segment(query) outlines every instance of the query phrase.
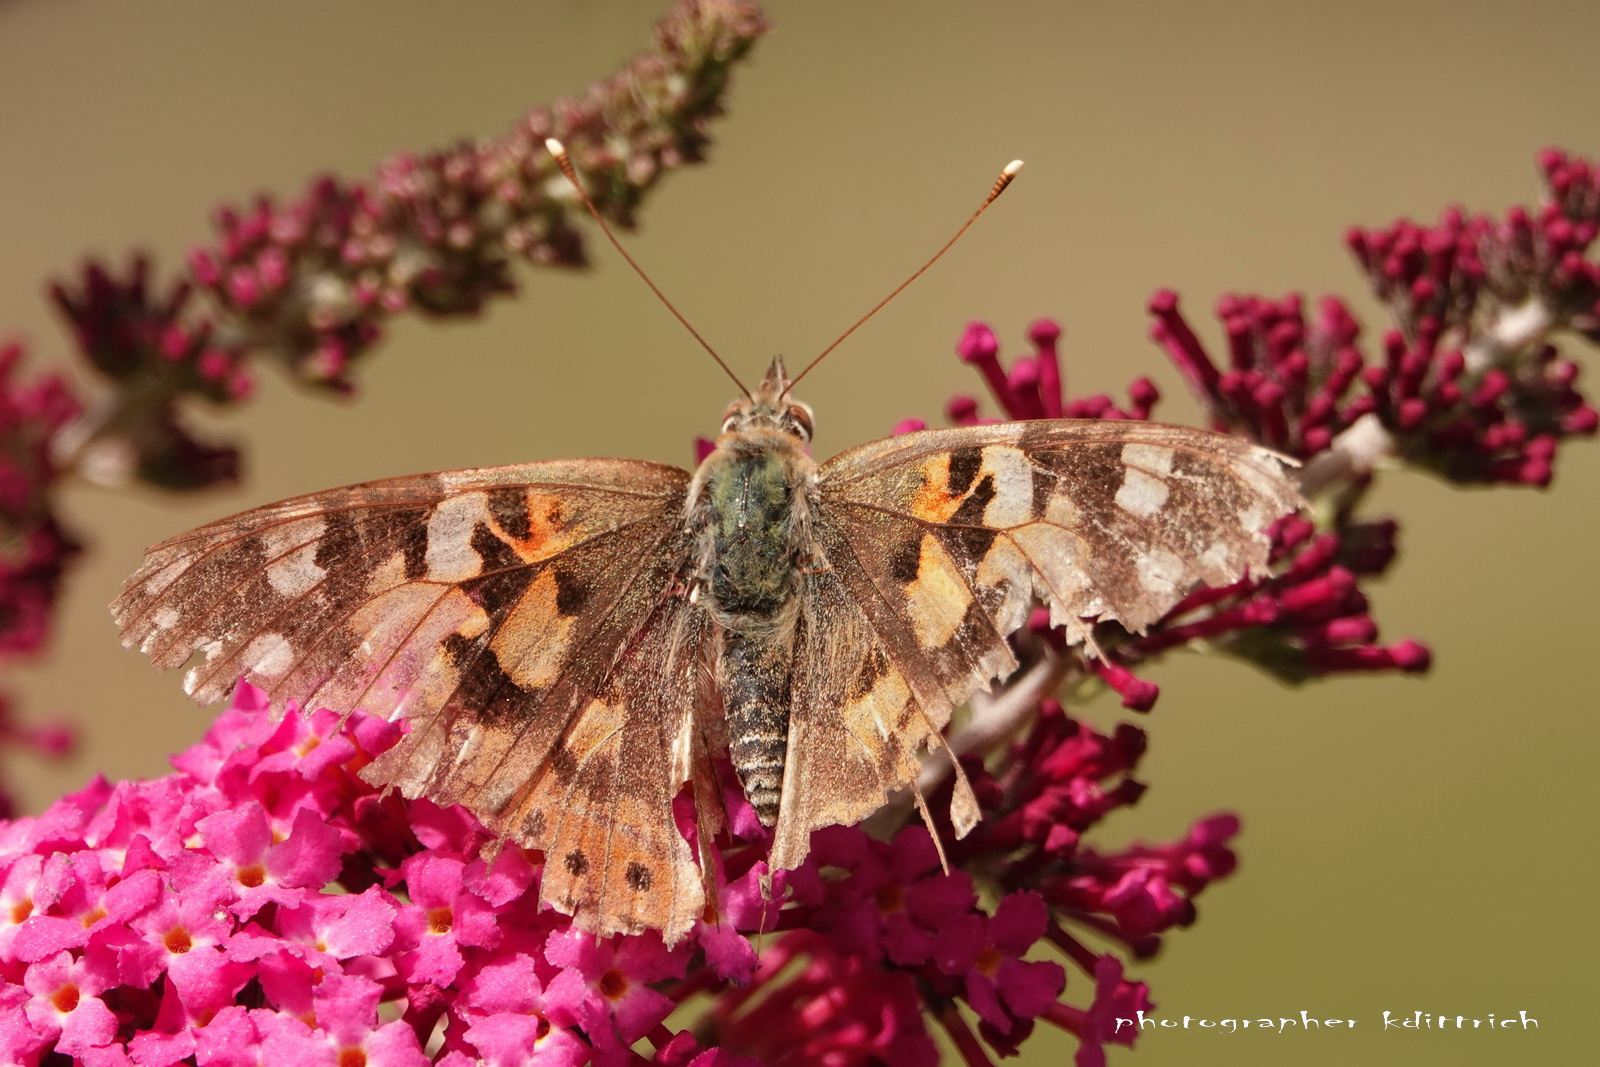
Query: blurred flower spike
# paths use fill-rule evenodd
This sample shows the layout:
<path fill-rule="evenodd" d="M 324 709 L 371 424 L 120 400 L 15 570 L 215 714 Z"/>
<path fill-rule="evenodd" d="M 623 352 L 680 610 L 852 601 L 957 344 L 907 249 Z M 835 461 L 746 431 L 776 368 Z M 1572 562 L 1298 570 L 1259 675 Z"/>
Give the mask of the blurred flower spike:
<path fill-rule="evenodd" d="M 125 272 L 91 261 L 77 278 L 54 285 L 55 299 L 74 327 L 81 353 L 112 390 L 70 434 L 71 455 L 97 480 L 118 484 L 137 479 L 168 488 L 199 488 L 237 477 L 238 455 L 232 447 L 200 445 L 178 428 L 177 405 L 196 395 L 215 404 L 234 404 L 250 395 L 248 363 L 262 355 L 276 361 L 302 382 L 343 393 L 353 389 L 355 362 L 373 348 L 391 317 L 409 311 L 437 317 L 474 315 L 492 298 L 515 291 L 514 261 L 550 266 L 582 266 L 584 243 L 570 213 L 583 213 L 542 143 L 547 136 L 561 137 L 598 207 L 620 226 L 632 227 L 645 198 L 669 172 L 704 159 L 710 120 L 720 114 L 733 67 L 765 30 L 764 16 L 753 5 L 725 0 L 681 0 L 656 27 L 656 45 L 578 97 L 530 110 L 506 135 L 389 159 L 365 182 L 323 175 L 287 203 L 263 195 L 251 207 L 217 212 L 218 240 L 190 253 L 188 276 L 163 287 L 152 282 L 149 260 L 137 257 Z"/>

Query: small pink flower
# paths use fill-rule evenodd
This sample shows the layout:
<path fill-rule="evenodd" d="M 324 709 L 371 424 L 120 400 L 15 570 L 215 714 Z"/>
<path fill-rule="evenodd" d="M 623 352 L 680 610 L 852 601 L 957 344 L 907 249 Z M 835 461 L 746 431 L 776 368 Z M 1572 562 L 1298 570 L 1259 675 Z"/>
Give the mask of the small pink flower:
<path fill-rule="evenodd" d="M 1045 933 L 1050 918 L 1044 902 L 1036 893 L 1013 893 L 1002 900 L 991 918 L 974 915 L 958 916 L 947 923 L 938 937 L 935 961 L 944 974 L 964 977 L 967 1001 L 983 1020 L 1003 1033 L 1010 1033 L 1017 1022 L 1034 1018 L 1054 1004 L 1065 985 L 1065 975 L 1060 965 L 1049 961 L 1026 961 L 1021 959 Z"/>
<path fill-rule="evenodd" d="M 401 972 L 409 982 L 429 982 L 440 987 L 450 985 L 463 964 L 462 947 L 493 948 L 500 938 L 494 907 L 478 895 L 462 888 L 466 862 L 447 853 L 421 852 L 407 859 L 401 870 L 411 904 L 401 909 L 394 927 L 406 945 L 415 946 L 396 959 Z"/>
<path fill-rule="evenodd" d="M 115 984 L 103 965 L 86 960 L 75 960 L 64 950 L 53 956 L 39 961 L 28 968 L 23 984 L 32 997 L 23 1008 L 27 1020 L 37 1034 L 65 1055 L 80 1056 L 88 1049 L 109 1043 L 117 1029 L 117 1019 L 98 995 Z"/>
<path fill-rule="evenodd" d="M 464 1036 L 477 1052 L 476 1062 L 493 1067 L 513 1067 L 533 1061 L 553 1067 L 577 1067 L 590 1061 L 593 1050 L 581 1038 L 567 1030 L 553 1028 L 546 1017 L 515 1012 L 506 1012 L 479 1017 L 466 1029 Z"/>
<path fill-rule="evenodd" d="M 229 906 L 242 919 L 247 919 L 268 902 L 293 905 L 301 899 L 300 888 L 319 888 L 337 876 L 340 866 L 343 838 L 314 808 L 299 807 L 284 837 L 279 841 L 260 803 L 248 802 L 238 807 L 214 813 L 198 821 L 197 828 L 203 843 L 231 875 L 229 888 L 235 897 Z"/>
<path fill-rule="evenodd" d="M 599 940 L 575 928 L 553 931 L 544 945 L 545 960 L 562 970 L 547 985 L 545 999 L 552 1022 L 581 1027 L 600 1050 L 613 1051 L 627 1048 L 667 1017 L 675 1006 L 670 999 L 651 988 L 654 983 L 683 976 L 688 959 L 688 945 L 668 950 L 655 934 Z"/>

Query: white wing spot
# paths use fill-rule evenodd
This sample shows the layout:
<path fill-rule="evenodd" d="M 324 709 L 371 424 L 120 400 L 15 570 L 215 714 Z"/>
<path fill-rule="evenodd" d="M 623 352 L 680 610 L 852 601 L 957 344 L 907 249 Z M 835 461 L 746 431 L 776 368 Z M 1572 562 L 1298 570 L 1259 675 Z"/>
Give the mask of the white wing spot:
<path fill-rule="evenodd" d="M 1218 540 L 1212 543 L 1199 558 L 1198 562 L 1208 571 L 1220 571 L 1228 569 L 1232 554 L 1229 544 L 1225 541 Z"/>
<path fill-rule="evenodd" d="M 1026 455 L 1020 449 L 1007 445 L 996 445 L 983 448 L 980 476 L 987 475 L 993 478 L 994 495 L 986 507 L 983 517 L 985 525 L 1003 529 L 1018 526 L 1028 522 L 1032 516 L 1032 466 Z"/>
<path fill-rule="evenodd" d="M 473 492 L 446 498 L 438 504 L 428 521 L 426 559 L 428 578 L 435 581 L 458 582 L 477 576 L 482 568 L 482 559 L 471 545 L 473 527 L 480 522 L 487 522 L 487 493 Z"/>
<path fill-rule="evenodd" d="M 317 545 L 313 542 L 278 560 L 267 568 L 267 578 L 274 591 L 287 598 L 298 597 L 314 587 L 326 577 L 327 571 L 315 562 Z"/>
<path fill-rule="evenodd" d="M 181 558 L 165 566 L 160 570 L 149 575 L 145 580 L 141 593 L 145 596 L 153 596 L 162 592 L 172 585 L 186 570 L 192 559 L 188 558 Z"/>
<path fill-rule="evenodd" d="M 1138 559 L 1138 571 L 1140 580 L 1148 594 L 1159 602 L 1163 611 L 1178 599 L 1186 570 L 1183 560 L 1172 553 L 1161 549 L 1154 549 Z"/>
<path fill-rule="evenodd" d="M 1172 473 L 1175 452 L 1165 447 L 1139 443 L 1129 443 L 1124 446 L 1121 453 L 1121 460 L 1126 465 L 1141 468 L 1158 476 L 1164 476 Z"/>
<path fill-rule="evenodd" d="M 168 606 L 156 612 L 152 618 L 152 624 L 157 629 L 163 630 L 171 628 L 180 621 L 181 615 L 175 608 Z"/>
<path fill-rule="evenodd" d="M 1070 528 L 1076 526 L 1081 517 L 1081 512 L 1066 490 L 1059 489 L 1047 499 L 1044 518 L 1049 522 Z"/>
<path fill-rule="evenodd" d="M 265 633 L 256 637 L 245 650 L 242 662 L 263 677 L 276 678 L 286 673 L 293 664 L 294 654 L 292 647 L 284 637 L 275 633 Z"/>
<path fill-rule="evenodd" d="M 320 514 L 294 521 L 270 528 L 264 535 L 264 543 L 268 555 L 275 558 L 285 555 L 300 547 L 316 541 L 325 534 L 327 527 L 326 518 Z"/>
<path fill-rule="evenodd" d="M 1125 470 L 1123 482 L 1115 497 L 1116 504 L 1124 510 L 1142 518 L 1151 518 L 1164 506 L 1170 494 L 1170 489 L 1164 481 L 1139 469 L 1130 467 Z"/>
<path fill-rule="evenodd" d="M 316 515 L 269 529 L 264 536 L 265 552 L 274 561 L 267 566 L 268 581 L 274 591 L 287 598 L 297 597 L 316 585 L 326 576 L 326 571 L 315 562 L 317 543 L 327 530 L 326 517 Z"/>
<path fill-rule="evenodd" d="M 187 672 L 184 678 L 183 687 L 185 693 L 192 696 L 201 682 L 202 671 L 197 667 Z M 195 651 L 202 653 L 208 663 L 222 650 L 222 642 L 218 640 L 213 640 L 195 646 Z"/>

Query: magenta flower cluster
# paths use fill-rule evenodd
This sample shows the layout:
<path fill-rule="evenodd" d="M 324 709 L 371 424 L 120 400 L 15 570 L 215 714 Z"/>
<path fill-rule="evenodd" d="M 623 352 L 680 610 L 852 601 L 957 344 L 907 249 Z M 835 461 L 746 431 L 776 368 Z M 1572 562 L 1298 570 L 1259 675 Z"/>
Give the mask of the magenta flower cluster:
<path fill-rule="evenodd" d="M 195 437 L 183 419 L 181 401 L 195 396 L 217 406 L 248 399 L 254 386 L 241 352 L 216 341 L 214 323 L 190 314 L 195 288 L 189 281 L 176 281 L 163 293 L 152 292 L 148 259 L 137 257 L 123 280 L 115 277 L 98 264 L 88 263 L 77 286 L 53 285 L 52 297 L 71 325 L 79 350 L 96 372 L 113 384 L 121 400 L 113 411 L 95 412 L 93 428 L 87 423 L 73 426 L 71 448 L 88 454 L 71 456 L 96 482 L 116 484 L 136 480 L 169 489 L 194 489 L 236 481 L 240 468 L 239 450 L 229 445 L 207 443 Z"/>
<path fill-rule="evenodd" d="M 1225 842 L 1232 825 L 1203 824 L 1182 844 L 1100 858 L 1078 848 L 1075 834 L 1138 791 L 1125 785 L 1102 795 L 1099 780 L 1130 770 L 1142 746 L 1127 733 L 1102 739 L 1053 710 L 1029 736 L 1028 785 L 979 778 L 991 817 L 983 840 L 962 843 L 963 861 L 1006 856 L 1042 833 L 1050 856 L 1030 865 L 1013 862 L 1001 881 L 1016 884 L 986 909 L 968 873 L 943 874 L 928 830 L 912 824 L 885 843 L 846 826 L 819 833 L 807 864 L 775 878 L 775 900 L 762 899 L 766 834 L 729 778 L 734 837 L 721 843 L 718 911 L 671 949 L 655 934 L 597 940 L 536 903 L 542 856 L 498 845 L 466 811 L 374 792 L 356 772 L 400 737 L 402 727 L 357 713 L 343 723 L 330 711 L 272 721 L 260 691 L 245 687 L 201 742 L 175 759 L 176 773 L 147 782 L 95 783 L 42 813 L 0 826 L 0 1060 L 29 1065 L 57 1053 L 91 1065 L 235 1064 L 521 1064 L 531 1052 L 554 1064 L 933 1063 L 938 1057 L 926 1023 L 937 1018 L 961 1045 L 977 1046 L 956 1004 L 977 1016 L 985 1043 L 1010 1052 L 1041 1017 L 1081 1035 L 1080 1064 L 1099 1063 L 1115 1017 L 1148 1005 L 1143 986 L 1125 981 L 1115 956 L 1095 957 L 1061 928 L 1051 905 L 1084 917 L 1104 913 L 1095 929 L 1144 939 L 1193 917 L 1184 897 L 1232 864 Z M 1077 1007 L 1058 1000 L 1067 981 L 1060 963 L 1025 959 L 1045 939 L 1064 946 L 1093 979 Z M 701 992 L 717 998 L 693 1030 L 674 1026 L 673 1012 Z M 760 956 L 746 937 L 765 926 Z"/>
<path fill-rule="evenodd" d="M 26 381 L 18 372 L 24 353 L 19 344 L 0 345 L 0 664 L 39 652 L 50 634 L 54 609 L 66 568 L 81 549 L 75 539 L 63 529 L 53 513 L 52 502 L 60 471 L 52 450 L 62 431 L 81 411 L 62 378 L 52 374 Z M 73 747 L 73 732 L 62 723 L 33 724 L 15 717 L 10 699 L 0 693 L 0 746 L 46 757 L 64 757 Z M 0 817 L 10 816 L 14 807 L 11 795 L 0 786 Z"/>
<path fill-rule="evenodd" d="M 1346 303 L 1330 296 L 1308 317 L 1302 297 L 1229 296 L 1216 309 L 1226 337 L 1228 369 L 1220 370 L 1180 312 L 1175 294 L 1162 291 L 1151 300 L 1154 333 L 1204 404 L 1215 428 L 1241 433 L 1298 458 L 1313 459 L 1364 420 L 1376 422 L 1388 454 L 1456 481 L 1545 486 L 1552 478 L 1555 453 L 1563 439 L 1595 434 L 1600 418 L 1576 387 L 1580 366 L 1561 356 L 1555 337 L 1569 331 L 1590 342 L 1600 338 L 1600 265 L 1585 258 L 1600 229 L 1600 172 L 1591 164 L 1550 149 L 1538 158 L 1547 193 L 1540 209 L 1511 208 L 1500 218 L 1449 210 L 1431 227 L 1400 219 L 1386 229 L 1349 231 L 1345 241 L 1395 323 L 1381 338 L 1381 358 L 1371 359 L 1360 350 L 1360 327 Z"/>

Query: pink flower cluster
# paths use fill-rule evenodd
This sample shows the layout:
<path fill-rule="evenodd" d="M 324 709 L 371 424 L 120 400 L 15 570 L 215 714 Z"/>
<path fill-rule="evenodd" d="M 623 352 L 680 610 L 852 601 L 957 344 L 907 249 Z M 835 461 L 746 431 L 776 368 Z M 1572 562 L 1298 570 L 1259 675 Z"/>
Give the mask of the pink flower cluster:
<path fill-rule="evenodd" d="M 1044 698 L 1021 739 L 988 760 L 972 754 L 962 760 L 986 818 L 966 837 L 949 845 L 952 862 L 965 869 L 982 870 L 1008 900 L 1037 898 L 1047 909 L 1044 937 L 1096 985 L 1089 1005 L 1079 1008 L 1058 1000 L 1039 1015 L 1079 1037 L 1079 1067 L 1102 1063 L 1104 1043 L 1132 1044 L 1133 1033 L 1116 1031 L 1107 1021 L 1151 1006 L 1146 985 L 1125 979 L 1120 958 L 1113 954 L 1095 955 L 1070 928 L 1122 944 L 1133 959 L 1148 959 L 1159 950 L 1163 933 L 1192 923 L 1197 915 L 1193 901 L 1214 880 L 1229 876 L 1237 862 L 1227 844 L 1239 828 L 1232 815 L 1201 819 L 1181 841 L 1157 847 L 1134 843 L 1112 853 L 1096 849 L 1086 836 L 1108 816 L 1139 801 L 1146 787 L 1133 776 L 1146 748 L 1146 733 L 1127 722 L 1105 735 L 1065 714 L 1056 699 Z M 986 1017 L 982 1035 L 1003 1052 L 1012 1051 L 1029 1028 L 996 1032 Z M 943 811 L 949 785 L 930 798 L 935 811 Z M 940 831 L 948 840 L 953 831 L 941 822 Z"/>
<path fill-rule="evenodd" d="M 977 1015 L 982 1042 L 1008 1052 L 1044 1017 L 1084 1038 L 1083 1064 L 1101 1063 L 1095 1019 L 1144 1002 L 1143 986 L 1105 978 L 1107 963 L 1078 946 L 1078 960 L 1097 983 L 1082 1007 L 1059 1002 L 1066 979 L 1060 964 L 1024 959 L 1041 941 L 1066 939 L 1046 903 L 1051 893 L 1086 915 L 1099 907 L 1052 885 L 1077 862 L 1062 848 L 987 910 L 964 871 L 944 875 L 927 829 L 912 824 L 884 843 L 844 826 L 817 834 L 808 863 L 775 879 L 775 900 L 761 897 L 767 836 L 732 783 L 726 789 L 738 838 L 721 841 L 717 923 L 700 923 L 685 942 L 668 949 L 655 934 L 598 941 L 536 902 L 541 856 L 498 845 L 465 810 L 377 794 L 356 773 L 400 736 L 401 727 L 357 713 L 342 724 L 330 711 L 272 721 L 260 693 L 245 686 L 202 742 L 173 760 L 178 772 L 153 781 L 93 784 L 41 814 L 0 824 L 0 1062 L 38 1064 L 55 1053 L 98 1064 L 514 1064 L 534 1052 L 555 1064 L 932 1063 L 937 1057 L 926 1026 L 932 1016 L 960 1042 L 978 1042 L 956 1004 Z M 1109 764 L 1071 769 L 1057 755 L 1052 783 L 1088 794 Z M 715 996 L 694 1031 L 669 1027 L 669 1017 L 697 992 Z M 1006 829 L 961 855 L 1010 855 L 1018 842 Z M 745 937 L 765 926 L 760 957 Z M 1086 828 L 1099 814 L 1085 807 L 1075 822 Z M 1198 892 L 1193 875 L 1171 883 Z"/>
<path fill-rule="evenodd" d="M 1528 345 L 1496 363 L 1471 360 L 1472 344 L 1461 345 L 1462 331 L 1444 331 L 1438 318 L 1422 316 L 1414 336 L 1397 327 L 1384 333 L 1382 361 L 1369 364 L 1357 344 L 1361 330 L 1349 308 L 1337 298 L 1325 298 L 1309 323 L 1298 294 L 1277 301 L 1254 297 L 1225 297 L 1217 309 L 1229 342 L 1230 370 L 1219 372 L 1178 308 L 1176 295 L 1164 291 L 1151 300 L 1155 336 L 1198 389 L 1215 427 L 1250 436 L 1264 444 L 1299 458 L 1315 457 L 1364 418 L 1374 418 L 1388 436 L 1387 452 L 1460 483 L 1484 482 L 1545 486 L 1550 482 L 1557 445 L 1568 436 L 1592 436 L 1600 420 L 1576 387 L 1579 365 L 1561 358 L 1552 343 Z M 1368 249 L 1388 240 L 1374 234 L 1366 239 Z"/>
<path fill-rule="evenodd" d="M 593 84 L 584 97 L 533 110 L 501 139 L 473 141 L 421 156 L 401 155 L 383 163 L 371 184 L 352 184 L 331 176 L 317 180 L 300 200 L 280 206 L 265 196 L 244 213 L 226 209 L 219 213 L 220 244 L 190 255 L 192 275 L 211 297 L 237 348 L 270 351 L 308 381 L 347 391 L 352 361 L 378 341 L 384 320 L 407 309 L 438 316 L 477 313 L 488 298 L 514 292 L 513 257 L 544 265 L 582 265 L 583 239 L 548 190 L 559 173 L 543 142 L 554 135 L 564 140 L 597 206 L 622 226 L 631 226 L 643 197 L 671 170 L 703 158 L 708 120 L 718 114 L 731 69 L 765 30 L 765 19 L 754 5 L 726 0 L 684 0 L 656 26 L 656 46 L 612 77 Z"/>
<path fill-rule="evenodd" d="M 1475 325 L 1503 350 L 1528 340 L 1527 327 L 1571 329 L 1593 340 L 1600 335 L 1600 265 L 1587 257 L 1600 229 L 1600 170 L 1595 163 L 1552 148 L 1539 153 L 1536 161 L 1544 187 L 1544 200 L 1536 208 L 1512 207 L 1501 217 L 1468 214 L 1460 208 L 1447 209 L 1433 227 L 1401 219 L 1385 230 L 1350 229 L 1345 238 L 1373 287 L 1408 334 L 1417 333 L 1430 318 L 1443 327 Z M 1512 335 L 1496 339 L 1492 334 L 1503 311 L 1525 309 L 1531 317 Z"/>
<path fill-rule="evenodd" d="M 582 238 L 548 190 L 559 172 L 543 144 L 548 136 L 563 139 L 599 207 L 626 227 L 649 190 L 669 171 L 703 157 L 708 119 L 718 114 L 732 64 L 742 57 L 766 28 L 759 9 L 733 0 L 689 0 L 680 3 L 656 26 L 656 46 L 579 98 L 532 110 L 502 139 L 472 141 L 423 155 L 400 155 L 384 163 L 369 185 L 321 177 L 300 200 L 281 206 L 263 196 L 249 211 L 220 211 L 218 247 L 194 251 L 189 260 L 194 279 L 209 293 L 237 348 L 269 351 L 309 381 L 348 390 L 351 363 L 379 338 L 384 320 L 407 309 L 438 316 L 477 313 L 488 298 L 514 292 L 513 257 L 545 265 L 578 265 L 584 261 Z"/>

